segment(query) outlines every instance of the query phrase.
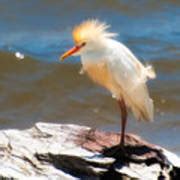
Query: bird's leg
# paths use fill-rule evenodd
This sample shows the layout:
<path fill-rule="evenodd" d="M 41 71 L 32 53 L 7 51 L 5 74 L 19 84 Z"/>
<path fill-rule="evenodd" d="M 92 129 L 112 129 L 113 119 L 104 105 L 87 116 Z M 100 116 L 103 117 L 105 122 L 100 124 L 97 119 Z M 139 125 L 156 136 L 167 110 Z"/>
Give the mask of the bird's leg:
<path fill-rule="evenodd" d="M 106 156 L 115 157 L 117 156 L 118 157 L 121 159 L 126 159 L 128 156 L 125 150 L 125 145 L 124 147 L 125 141 L 125 130 L 127 118 L 127 112 L 126 105 L 123 98 L 119 100 L 118 99 L 118 104 L 120 108 L 121 112 L 121 138 L 119 144 L 108 149 L 105 149 L 103 154 Z"/>
<path fill-rule="evenodd" d="M 127 119 L 127 111 L 125 102 L 123 98 L 119 100 L 118 99 L 118 104 L 120 108 L 121 112 L 121 135 L 120 146 L 123 147 L 124 147 L 125 132 L 126 125 Z"/>

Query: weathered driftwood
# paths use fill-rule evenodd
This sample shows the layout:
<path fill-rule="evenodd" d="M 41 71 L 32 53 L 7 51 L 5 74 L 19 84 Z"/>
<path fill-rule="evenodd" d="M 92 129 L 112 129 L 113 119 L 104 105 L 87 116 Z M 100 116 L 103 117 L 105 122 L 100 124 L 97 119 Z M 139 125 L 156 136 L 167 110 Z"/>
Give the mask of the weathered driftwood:
<path fill-rule="evenodd" d="M 105 132 L 82 126 L 72 125 L 49 124 L 45 123 L 38 123 L 33 128 L 26 130 L 8 130 L 0 131 L 0 177 L 2 178 L 27 179 L 27 177 L 33 179 L 60 179 L 64 180 L 69 179 L 127 179 L 135 178 L 140 179 L 180 179 L 180 159 L 174 154 L 161 147 L 154 145 L 148 143 L 135 135 L 129 134 L 126 135 L 126 146 L 124 150 L 120 149 L 115 153 L 112 151 L 118 147 L 113 147 L 119 142 L 120 134 L 109 132 Z"/>

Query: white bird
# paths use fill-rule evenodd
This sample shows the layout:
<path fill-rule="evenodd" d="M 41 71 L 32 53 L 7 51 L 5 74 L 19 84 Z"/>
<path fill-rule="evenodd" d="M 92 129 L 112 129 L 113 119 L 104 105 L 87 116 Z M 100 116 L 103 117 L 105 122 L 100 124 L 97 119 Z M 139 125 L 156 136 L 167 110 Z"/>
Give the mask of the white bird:
<path fill-rule="evenodd" d="M 97 20 L 88 20 L 73 28 L 72 35 L 76 46 L 66 52 L 61 56 L 61 61 L 71 55 L 75 56 L 79 55 L 81 59 L 83 71 L 87 73 L 88 75 L 93 81 L 109 90 L 112 94 L 112 95 L 118 102 L 121 112 L 121 135 L 120 146 L 123 147 L 124 143 L 125 130 L 127 118 L 127 106 L 131 109 L 134 115 L 138 120 L 153 121 L 153 102 L 149 95 L 148 90 L 146 84 L 147 79 L 151 78 L 155 78 L 156 75 L 152 67 L 150 66 L 145 67 L 126 46 L 114 39 L 117 34 L 108 32 L 109 25 L 108 25 Z"/>

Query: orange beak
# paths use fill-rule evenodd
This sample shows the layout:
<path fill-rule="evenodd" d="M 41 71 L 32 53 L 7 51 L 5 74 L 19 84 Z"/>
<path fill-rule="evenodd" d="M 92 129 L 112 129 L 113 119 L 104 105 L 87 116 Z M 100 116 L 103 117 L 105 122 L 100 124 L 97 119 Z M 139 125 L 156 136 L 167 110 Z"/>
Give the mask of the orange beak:
<path fill-rule="evenodd" d="M 69 50 L 67 51 L 60 57 L 61 61 L 62 61 L 68 57 L 73 55 L 75 53 L 79 51 L 82 47 L 81 45 L 79 46 L 77 45 L 75 46 Z"/>

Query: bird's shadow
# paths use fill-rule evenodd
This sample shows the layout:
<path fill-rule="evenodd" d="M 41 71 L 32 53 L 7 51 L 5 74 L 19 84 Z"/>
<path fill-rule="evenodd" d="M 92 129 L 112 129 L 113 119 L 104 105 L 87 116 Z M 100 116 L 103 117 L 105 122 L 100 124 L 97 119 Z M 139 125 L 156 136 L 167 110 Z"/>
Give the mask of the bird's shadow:
<path fill-rule="evenodd" d="M 158 163 L 163 167 L 167 165 L 166 161 L 167 161 L 161 150 L 156 148 L 151 147 L 144 145 L 127 145 L 123 146 L 117 145 L 109 148 L 105 148 L 102 153 L 104 156 L 108 157 L 112 157 L 116 159 L 116 161 L 125 163 L 129 164 L 130 162 L 133 163 L 138 163 L 136 164 L 144 163 L 149 166 L 153 164 Z"/>

